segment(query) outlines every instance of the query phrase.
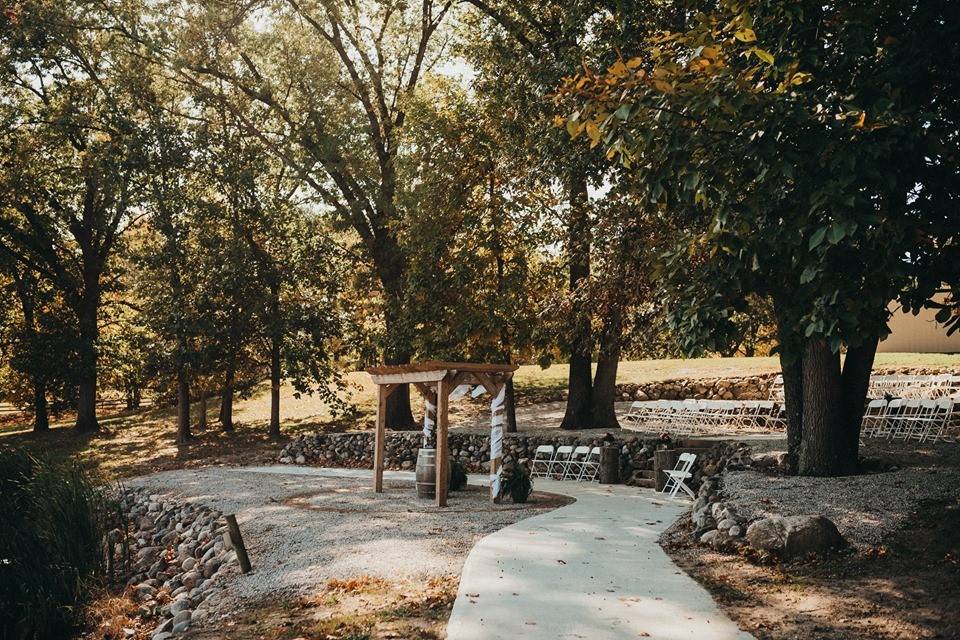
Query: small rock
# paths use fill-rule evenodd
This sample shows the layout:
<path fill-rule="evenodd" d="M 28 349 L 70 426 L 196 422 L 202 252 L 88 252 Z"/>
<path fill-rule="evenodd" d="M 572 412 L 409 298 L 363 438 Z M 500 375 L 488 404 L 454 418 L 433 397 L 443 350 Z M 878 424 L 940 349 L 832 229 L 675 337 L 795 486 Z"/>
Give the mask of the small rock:
<path fill-rule="evenodd" d="M 146 583 L 140 583 L 136 588 L 137 594 L 141 599 L 145 599 L 153 596 L 156 592 L 156 588 Z"/>
<path fill-rule="evenodd" d="M 206 562 L 203 566 L 203 575 L 205 578 L 209 578 L 214 575 L 221 565 L 221 561 L 215 558 Z"/>
<path fill-rule="evenodd" d="M 181 577 L 183 585 L 189 589 L 196 586 L 200 578 L 200 573 L 197 571 L 190 571 L 186 573 Z"/>
<path fill-rule="evenodd" d="M 160 623 L 154 630 L 152 636 L 156 640 L 157 636 L 162 633 L 169 632 L 172 628 L 173 624 L 171 619 L 167 619 Z"/>
<path fill-rule="evenodd" d="M 170 605 L 169 613 L 174 617 L 181 612 L 190 609 L 192 605 L 191 600 L 185 596 L 181 596 Z"/>

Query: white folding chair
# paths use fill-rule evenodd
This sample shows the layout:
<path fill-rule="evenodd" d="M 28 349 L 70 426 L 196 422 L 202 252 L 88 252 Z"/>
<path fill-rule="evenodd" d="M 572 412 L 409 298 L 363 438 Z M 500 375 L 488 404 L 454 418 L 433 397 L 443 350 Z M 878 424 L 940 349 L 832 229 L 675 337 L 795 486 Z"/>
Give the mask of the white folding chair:
<path fill-rule="evenodd" d="M 869 402 L 863 416 L 861 428 L 861 433 L 862 437 L 869 438 L 875 436 L 884 419 L 887 401 L 883 399 L 876 399 Z"/>
<path fill-rule="evenodd" d="M 874 429 L 874 437 L 884 437 L 891 439 L 899 419 L 903 411 L 905 401 L 899 398 L 895 398 L 886 403 Z"/>
<path fill-rule="evenodd" d="M 955 407 L 955 399 L 952 395 L 951 397 L 941 398 L 936 401 L 936 408 L 932 414 L 930 427 L 924 434 L 921 439 L 921 443 L 929 437 L 935 444 L 938 440 L 953 441 L 948 435 Z"/>
<path fill-rule="evenodd" d="M 565 477 L 574 448 L 572 445 L 561 445 L 556 450 L 556 452 L 550 464 L 550 474 L 554 479 L 561 480 Z"/>
<path fill-rule="evenodd" d="M 541 445 L 536 448 L 532 461 L 531 472 L 531 477 L 545 477 L 549 475 L 551 465 L 555 456 L 555 447 L 551 445 Z"/>
<path fill-rule="evenodd" d="M 678 491 L 682 490 L 692 499 L 697 498 L 685 481 L 692 477 L 691 469 L 696 459 L 696 454 L 690 453 L 681 453 L 673 470 L 663 470 L 667 476 L 667 480 L 662 491 L 664 493 L 669 493 L 670 497 L 675 497 Z"/>
<path fill-rule="evenodd" d="M 567 466 L 564 475 L 562 479 L 566 479 L 570 478 L 578 480 L 582 474 L 584 462 L 589 455 L 590 451 L 590 446 L 581 445 L 575 448 L 569 457 Z"/>
<path fill-rule="evenodd" d="M 923 401 L 916 398 L 912 398 L 905 401 L 899 418 L 896 423 L 892 437 L 906 440 L 910 438 L 915 428 L 923 419 L 924 412 Z"/>
<path fill-rule="evenodd" d="M 624 417 L 624 423 L 628 425 L 638 426 L 641 420 L 647 412 L 646 409 L 641 401 L 634 401 L 631 405 L 629 410 Z"/>
<path fill-rule="evenodd" d="M 581 464 L 581 475 L 577 480 L 591 482 L 597 480 L 600 466 L 600 447 L 596 446 L 591 449 L 586 457 Z"/>

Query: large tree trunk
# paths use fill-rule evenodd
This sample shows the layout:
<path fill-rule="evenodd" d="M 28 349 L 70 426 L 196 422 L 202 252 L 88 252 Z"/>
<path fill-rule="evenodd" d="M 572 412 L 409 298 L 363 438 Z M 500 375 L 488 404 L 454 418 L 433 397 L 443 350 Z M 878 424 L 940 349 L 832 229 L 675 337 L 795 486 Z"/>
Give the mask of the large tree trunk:
<path fill-rule="evenodd" d="M 208 396 L 209 394 L 205 383 L 201 388 L 199 396 L 198 417 L 197 428 L 204 431 L 208 425 L 207 419 L 208 401 Z"/>
<path fill-rule="evenodd" d="M 409 340 L 405 337 L 406 327 L 402 319 L 402 302 L 397 283 L 393 283 L 390 288 L 393 293 L 387 294 L 387 309 L 385 315 L 388 346 L 384 354 L 385 365 L 399 365 L 411 363 L 411 351 L 409 347 Z M 409 385 L 401 384 L 388 397 L 386 405 L 386 428 L 396 430 L 418 430 L 422 427 L 414 420 L 412 411 Z"/>
<path fill-rule="evenodd" d="M 505 431 L 508 433 L 517 433 L 516 409 L 514 383 L 512 377 L 506 381 L 505 404 L 506 420 Z"/>
<path fill-rule="evenodd" d="M 185 444 L 189 442 L 191 438 L 190 421 L 190 394 L 189 381 L 185 367 L 182 362 L 178 365 L 177 378 L 177 433 L 176 442 L 179 444 Z"/>
<path fill-rule="evenodd" d="M 592 419 L 591 344 L 590 316 L 587 303 L 578 290 L 590 276 L 590 227 L 588 207 L 587 181 L 584 172 L 577 170 L 571 176 L 569 190 L 570 207 L 568 225 L 569 284 L 572 299 L 571 328 L 569 340 L 570 356 L 568 382 L 568 394 L 565 414 L 560 429 L 576 429 L 589 427 Z"/>
<path fill-rule="evenodd" d="M 819 338 L 808 341 L 804 352 L 802 385 L 803 409 L 803 433 L 799 463 L 799 474 L 813 476 L 834 476 L 851 472 L 849 461 L 841 455 L 840 443 L 843 438 L 844 425 L 843 416 L 843 394 L 839 353 L 833 353 L 825 339 Z"/>
<path fill-rule="evenodd" d="M 98 274 L 87 274 L 78 315 L 79 327 L 78 358 L 79 374 L 75 430 L 79 433 L 94 433 L 100 431 L 96 413 L 98 365 L 97 343 L 98 337 L 99 278 Z"/>
<path fill-rule="evenodd" d="M 234 384 L 235 373 L 233 357 L 231 358 L 226 370 L 221 398 L 221 403 L 219 415 L 219 420 L 224 431 L 234 431 L 233 416 L 233 406 Z"/>
<path fill-rule="evenodd" d="M 787 440 L 787 469 L 789 473 L 796 474 L 799 467 L 800 452 L 803 434 L 803 354 L 790 355 L 781 351 L 780 356 L 780 361 L 784 387 L 784 399 L 787 422 L 786 430 Z"/>
<path fill-rule="evenodd" d="M 622 328 L 622 307 L 617 301 L 610 304 L 600 341 L 600 347 L 597 367 L 594 378 L 592 393 L 592 415 L 591 428 L 620 429 L 615 409 L 616 395 L 616 379 L 620 355 Z"/>
<path fill-rule="evenodd" d="M 858 469 L 860 433 L 873 363 L 879 341 L 878 337 L 867 337 L 861 345 L 848 348 L 844 361 L 842 373 L 843 397 L 842 396 L 843 412 L 842 418 L 844 425 L 841 436 L 836 444 L 846 473 L 855 473 Z"/>
<path fill-rule="evenodd" d="M 779 347 L 779 357 L 784 387 L 784 401 L 787 423 L 787 469 L 790 474 L 798 473 L 801 446 L 803 434 L 803 363 L 804 347 L 797 336 L 792 335 L 783 299 L 778 296 L 773 296 L 774 313 L 776 318 Z M 785 289 L 779 293 L 789 295 Z"/>
<path fill-rule="evenodd" d="M 41 358 L 41 346 L 35 322 L 33 296 L 37 285 L 29 275 L 21 276 L 14 270 L 13 276 L 24 319 L 24 325 L 26 329 L 29 341 L 31 358 Z M 31 367 L 30 374 L 33 389 L 34 433 L 41 433 L 49 431 L 49 423 L 48 406 L 46 396 L 46 383 L 45 376 L 37 371 L 37 367 Z"/>
<path fill-rule="evenodd" d="M 34 433 L 41 433 L 49 431 L 49 425 L 48 406 L 46 396 L 46 387 L 45 382 L 41 379 L 34 379 L 33 386 Z"/>
<path fill-rule="evenodd" d="M 270 370 L 271 392 L 269 438 L 276 440 L 281 437 L 280 427 L 280 402 L 281 380 L 281 348 L 279 336 L 274 335 L 271 341 L 271 359 Z"/>
<path fill-rule="evenodd" d="M 140 408 L 142 400 L 142 393 L 140 387 L 135 385 L 129 385 L 126 390 L 125 394 L 126 406 L 126 410 L 134 410 Z"/>

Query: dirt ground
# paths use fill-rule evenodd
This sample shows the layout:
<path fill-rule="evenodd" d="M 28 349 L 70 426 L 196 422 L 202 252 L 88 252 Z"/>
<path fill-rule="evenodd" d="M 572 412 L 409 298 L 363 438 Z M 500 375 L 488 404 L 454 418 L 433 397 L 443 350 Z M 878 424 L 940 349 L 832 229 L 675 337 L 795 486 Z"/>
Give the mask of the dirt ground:
<path fill-rule="evenodd" d="M 334 580 L 314 595 L 285 601 L 267 601 L 252 604 L 240 615 L 227 622 L 219 629 L 209 629 L 188 633 L 186 637 L 207 640 L 231 639 L 296 640 L 316 639 L 357 640 L 434 640 L 446 637 L 446 623 L 457 592 L 459 576 L 452 575 L 433 578 L 423 583 L 394 582 L 373 578 L 344 581 Z"/>
<path fill-rule="evenodd" d="M 665 545 L 675 562 L 710 590 L 724 611 L 742 627 L 762 640 L 829 640 L 960 639 L 960 486 L 954 499 L 922 503 L 911 517 L 911 525 L 888 536 L 881 544 L 866 549 L 850 550 L 830 559 L 788 564 L 757 565 L 740 556 L 716 552 L 686 543 Z M 931 464 L 958 466 L 960 451 L 959 445 L 914 451 L 901 447 L 887 445 L 867 450 L 875 464 L 879 461 L 904 465 L 927 466 Z M 682 535 L 671 540 L 690 540 Z"/>

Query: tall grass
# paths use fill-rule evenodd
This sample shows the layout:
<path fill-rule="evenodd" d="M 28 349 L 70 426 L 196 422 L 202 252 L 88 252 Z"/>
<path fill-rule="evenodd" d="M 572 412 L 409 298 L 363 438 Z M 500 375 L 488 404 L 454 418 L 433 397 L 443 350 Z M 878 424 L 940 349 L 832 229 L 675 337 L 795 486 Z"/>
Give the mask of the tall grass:
<path fill-rule="evenodd" d="M 78 622 L 82 608 L 90 589 L 103 578 L 103 542 L 108 506 L 101 485 L 76 463 L 54 463 L 42 460 L 25 452 L 0 447 L 0 546 L 0 640 L 26 640 L 71 637 Z"/>

